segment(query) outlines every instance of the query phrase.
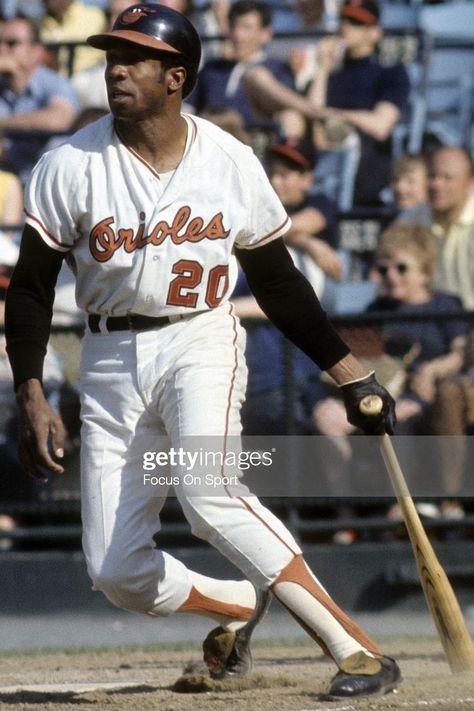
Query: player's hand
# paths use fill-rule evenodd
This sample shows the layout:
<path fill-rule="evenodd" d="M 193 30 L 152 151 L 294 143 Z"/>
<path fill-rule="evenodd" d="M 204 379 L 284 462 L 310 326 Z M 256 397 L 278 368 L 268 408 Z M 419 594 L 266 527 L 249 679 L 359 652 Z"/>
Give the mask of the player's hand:
<path fill-rule="evenodd" d="M 55 457 L 61 458 L 64 454 L 65 428 L 59 415 L 51 408 L 44 395 L 40 382 L 36 380 L 29 380 L 18 387 L 17 398 L 19 409 L 19 429 L 20 433 L 19 452 L 19 458 L 22 465 L 29 474 L 43 482 L 47 481 L 43 468 L 55 473 L 64 473 L 64 468 L 51 457 L 50 446 Z"/>
<path fill-rule="evenodd" d="M 378 383 L 373 373 L 362 379 L 339 386 L 343 394 L 348 421 L 355 426 L 363 430 L 366 434 L 370 435 L 393 434 L 396 422 L 395 407 L 395 401 L 386 389 Z M 365 415 L 360 410 L 360 406 L 362 399 L 369 395 L 374 395 L 379 397 L 382 401 L 382 408 L 379 414 L 372 415 Z"/>

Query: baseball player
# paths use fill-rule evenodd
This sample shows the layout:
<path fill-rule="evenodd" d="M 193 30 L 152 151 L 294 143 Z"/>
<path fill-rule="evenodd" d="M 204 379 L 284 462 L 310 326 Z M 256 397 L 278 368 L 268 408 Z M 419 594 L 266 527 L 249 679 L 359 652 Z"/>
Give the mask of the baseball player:
<path fill-rule="evenodd" d="M 230 470 L 211 470 L 212 492 L 197 490 L 184 463 L 177 460 L 172 477 L 158 477 L 154 486 L 145 483 L 143 462 L 167 453 L 159 448 L 165 436 L 170 440 L 169 454 L 182 450 L 190 436 L 225 453 L 231 437 L 240 437 L 239 411 L 245 392 L 244 333 L 228 300 L 236 279 L 235 254 L 245 272 L 252 290 L 268 317 L 342 387 L 349 420 L 369 433 L 393 432 L 394 404 L 390 396 L 350 353 L 328 321 L 311 287 L 295 268 L 281 239 L 291 222 L 251 150 L 207 121 L 181 114 L 181 103 L 195 82 L 200 59 L 200 40 L 192 24 L 179 13 L 157 4 L 137 4 L 120 14 L 111 31 L 88 38 L 89 44 L 106 51 L 106 81 L 111 114 L 76 133 L 65 144 L 40 158 L 25 192 L 26 222 L 18 261 L 8 293 L 6 335 L 21 418 L 20 456 L 27 471 L 44 480 L 45 470 L 60 473 L 64 431 L 60 418 L 48 405 L 42 391 L 42 363 L 49 334 L 55 281 L 64 258 L 76 275 L 76 301 L 85 312 L 87 325 L 81 360 L 81 467 L 83 546 L 93 585 L 119 607 L 156 617 L 185 612 L 205 615 L 219 624 L 204 643 L 205 660 L 212 676 L 220 678 L 246 673 L 250 668 L 249 637 L 272 593 L 334 661 L 338 668 L 327 693 L 332 697 L 355 697 L 392 690 L 400 680 L 399 668 L 335 604 L 308 567 L 293 536 Z M 160 525 L 158 517 L 172 484 L 194 535 L 209 542 L 245 574 L 244 580 L 216 580 L 189 569 L 174 557 L 156 548 L 153 537 Z M 378 394 L 384 402 L 379 416 L 362 416 L 358 405 L 366 394 Z"/>

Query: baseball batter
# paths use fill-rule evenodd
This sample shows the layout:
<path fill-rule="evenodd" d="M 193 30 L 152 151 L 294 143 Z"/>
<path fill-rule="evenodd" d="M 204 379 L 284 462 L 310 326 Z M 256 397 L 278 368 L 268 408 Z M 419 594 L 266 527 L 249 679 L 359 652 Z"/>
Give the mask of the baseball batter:
<path fill-rule="evenodd" d="M 181 114 L 182 99 L 193 87 L 200 59 L 200 40 L 193 26 L 180 14 L 157 4 L 138 4 L 124 10 L 108 33 L 91 37 L 88 44 L 106 51 L 106 81 L 111 114 L 75 134 L 67 143 L 41 157 L 26 188 L 26 221 L 18 263 L 8 293 L 6 332 L 21 418 L 20 456 L 28 472 L 44 480 L 44 469 L 60 473 L 64 431 L 60 418 L 49 406 L 42 392 L 42 365 L 50 328 L 55 283 L 63 258 L 77 277 L 76 297 L 87 321 L 81 362 L 83 547 L 93 585 L 118 606 L 155 617 L 184 612 L 205 615 L 218 623 L 203 645 L 211 676 L 222 677 L 246 673 L 250 668 L 249 637 L 273 593 L 339 667 L 327 693 L 333 697 L 354 697 L 393 690 L 400 678 L 399 668 L 334 603 L 304 561 L 300 548 L 286 527 L 251 494 L 232 470 L 211 470 L 216 485 L 210 492 L 197 491 L 178 458 L 172 478 L 162 477 L 157 486 L 144 485 L 144 453 L 157 452 L 167 436 L 173 452 L 185 449 L 189 436 L 226 451 L 230 437 L 240 436 L 239 412 L 245 393 L 244 333 L 228 301 L 235 281 L 237 257 L 262 308 L 279 328 L 342 386 L 349 420 L 369 433 L 393 432 L 394 404 L 390 396 L 355 359 L 329 323 L 310 286 L 293 265 L 282 239 L 290 220 L 251 150 L 206 121 Z M 178 559 L 157 549 L 153 540 L 171 483 L 195 535 L 209 542 L 245 574 L 244 580 L 216 580 L 186 568 Z M 377 417 L 362 416 L 358 404 L 366 394 L 379 394 L 385 406 Z"/>

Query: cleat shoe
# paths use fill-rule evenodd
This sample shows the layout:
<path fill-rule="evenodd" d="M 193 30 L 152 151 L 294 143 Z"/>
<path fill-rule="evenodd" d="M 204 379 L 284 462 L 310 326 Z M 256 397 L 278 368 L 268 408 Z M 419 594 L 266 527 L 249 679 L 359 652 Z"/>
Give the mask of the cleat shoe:
<path fill-rule="evenodd" d="M 371 668 L 370 662 L 364 671 L 357 671 L 357 665 L 352 664 L 346 665 L 344 663 L 357 657 L 367 660 L 371 658 L 363 653 L 357 653 L 341 663 L 341 668 L 331 682 L 330 686 L 325 698 L 329 700 L 333 699 L 362 697 L 372 695 L 381 695 L 392 691 L 401 682 L 401 675 L 399 667 L 393 659 L 386 657 L 378 659 L 372 658 L 372 663 L 377 663 Z M 352 668 L 350 672 L 344 669 Z"/>
<path fill-rule="evenodd" d="M 236 631 L 228 631 L 221 627 L 217 627 L 210 632 L 203 643 L 204 661 L 209 671 L 210 676 L 214 679 L 223 679 L 244 676 L 252 670 L 252 660 L 250 648 L 251 636 L 256 626 L 264 617 L 268 609 L 271 599 L 271 592 L 257 590 L 256 599 L 256 605 L 251 618 L 244 626 Z"/>

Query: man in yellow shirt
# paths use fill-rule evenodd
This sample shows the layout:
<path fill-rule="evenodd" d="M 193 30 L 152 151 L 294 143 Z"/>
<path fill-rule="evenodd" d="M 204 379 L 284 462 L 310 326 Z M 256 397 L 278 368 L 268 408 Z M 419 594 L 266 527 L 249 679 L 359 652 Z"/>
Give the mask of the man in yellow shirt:
<path fill-rule="evenodd" d="M 107 21 L 105 14 L 100 8 L 84 4 L 75 0 L 42 0 L 46 12 L 40 23 L 40 36 L 43 43 L 78 42 L 84 42 L 91 33 L 100 33 L 106 29 Z M 86 69 L 102 61 L 103 57 L 101 52 L 88 46 L 75 48 L 72 67 L 69 66 L 69 54 L 67 49 L 61 48 L 57 55 L 58 70 L 65 75 Z"/>

